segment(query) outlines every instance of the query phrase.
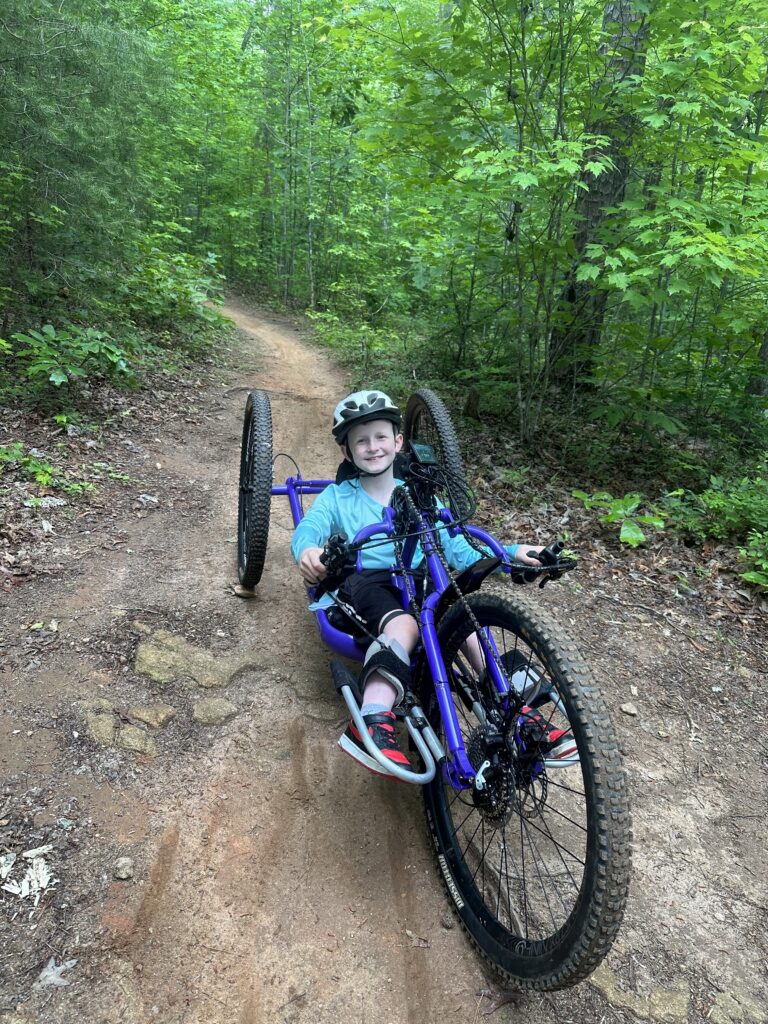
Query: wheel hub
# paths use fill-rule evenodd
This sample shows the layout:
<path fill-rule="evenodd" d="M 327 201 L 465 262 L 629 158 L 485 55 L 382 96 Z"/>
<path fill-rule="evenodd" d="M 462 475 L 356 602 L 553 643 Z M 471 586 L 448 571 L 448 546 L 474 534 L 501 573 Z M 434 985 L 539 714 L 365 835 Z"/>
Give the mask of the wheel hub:
<path fill-rule="evenodd" d="M 499 734 L 491 734 L 483 728 L 478 728 L 472 734 L 467 749 L 469 759 L 475 771 L 480 773 L 482 768 L 482 789 L 473 786 L 472 795 L 473 801 L 483 818 L 496 827 L 503 825 L 508 821 L 517 804 L 517 797 L 514 766 L 510 763 L 509 754 Z"/>
<path fill-rule="evenodd" d="M 485 728 L 478 728 L 471 734 L 467 748 L 468 756 L 481 784 L 473 786 L 472 795 L 473 802 L 483 817 L 497 828 L 508 821 L 513 812 L 527 819 L 535 818 L 541 815 L 546 807 L 548 791 L 548 783 L 542 756 L 535 748 L 526 753 L 517 751 L 516 757 L 511 751 L 509 745 L 499 734 Z"/>

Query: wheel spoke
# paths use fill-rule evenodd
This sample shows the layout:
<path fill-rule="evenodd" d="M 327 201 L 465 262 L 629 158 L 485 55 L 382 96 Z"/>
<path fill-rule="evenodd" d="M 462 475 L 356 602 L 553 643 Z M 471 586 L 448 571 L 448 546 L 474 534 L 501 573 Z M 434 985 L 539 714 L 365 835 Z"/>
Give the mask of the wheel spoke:
<path fill-rule="evenodd" d="M 537 849 L 535 844 L 532 840 L 529 830 L 525 826 L 524 830 L 527 842 L 531 853 L 531 857 L 542 892 L 552 921 L 553 927 L 557 928 L 557 924 L 551 906 L 549 899 L 548 888 L 544 883 L 539 866 L 539 859 L 537 856 Z"/>
<path fill-rule="evenodd" d="M 527 825 L 542 834 L 547 836 L 555 847 L 563 851 L 574 860 L 584 866 L 586 865 L 586 861 L 581 859 L 578 855 L 574 853 L 560 843 L 552 836 L 551 832 L 546 831 L 542 828 L 533 824 L 531 821 L 527 821 Z M 521 821 L 524 821 L 525 819 L 521 817 Z"/>
<path fill-rule="evenodd" d="M 558 845 L 553 839 L 548 828 L 546 830 L 550 840 L 553 844 L 558 854 L 564 870 L 571 880 L 573 884 L 574 889 L 578 891 L 579 884 L 571 873 L 570 869 L 563 856 L 561 850 Z"/>
<path fill-rule="evenodd" d="M 452 873 L 445 878 L 466 927 L 487 956 L 503 947 L 503 971 L 536 988 L 560 987 L 581 980 L 605 956 L 617 929 L 628 883 L 626 860 L 614 854 L 627 841 L 624 825 L 596 814 L 610 776 L 611 798 L 623 785 L 612 737 L 603 703 L 594 689 L 584 701 L 584 664 L 574 662 L 569 645 L 558 647 L 557 627 L 512 600 L 476 593 L 448 611 L 440 624 L 440 642 L 451 683 L 461 739 L 475 773 L 487 762 L 482 788 L 456 790 L 444 780 L 426 790 L 440 824 L 435 834 Z M 536 756 L 534 725 L 578 737 L 594 731 L 593 701 L 600 702 L 600 740 L 576 751 L 581 764 Z M 484 667 L 493 656 L 513 688 L 535 707 L 539 717 L 527 716 L 511 730 L 504 723 L 508 703 L 514 709 L 519 702 L 513 693 L 508 702 L 482 683 Z M 586 917 L 576 911 L 593 892 L 600 931 L 597 943 L 584 934 Z M 619 903 L 602 897 L 618 885 Z M 440 731 L 441 720 L 434 703 L 431 722 Z"/>

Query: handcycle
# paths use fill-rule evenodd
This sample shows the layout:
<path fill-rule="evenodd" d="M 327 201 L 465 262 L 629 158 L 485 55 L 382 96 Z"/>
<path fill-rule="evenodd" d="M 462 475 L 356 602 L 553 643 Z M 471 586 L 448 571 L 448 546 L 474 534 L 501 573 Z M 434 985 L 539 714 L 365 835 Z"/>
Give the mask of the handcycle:
<path fill-rule="evenodd" d="M 357 677 L 344 661 L 333 659 L 330 673 L 369 752 L 385 773 L 422 788 L 428 831 L 441 880 L 462 926 L 488 965 L 510 988 L 557 990 L 586 979 L 608 953 L 620 927 L 629 886 L 631 828 L 626 788 L 617 743 L 606 705 L 573 641 L 551 618 L 514 593 L 490 593 L 482 587 L 491 575 L 508 574 L 514 583 L 547 583 L 575 567 L 558 540 L 544 547 L 538 567 L 514 563 L 496 537 L 470 522 L 475 510 L 450 417 L 436 393 L 423 388 L 410 397 L 404 417 L 405 453 L 396 466 L 398 484 L 380 522 L 363 528 L 353 539 L 336 534 L 325 546 L 326 579 L 308 590 L 322 639 L 340 657 L 360 662 L 373 635 L 335 592 L 347 576 L 359 569 L 364 548 L 385 543 L 393 546 L 392 580 L 419 624 L 420 640 L 411 658 L 412 684 L 396 711 L 404 723 L 419 763 L 410 771 L 385 761 L 369 737 L 361 716 Z M 274 486 L 270 400 L 264 391 L 253 391 L 247 398 L 241 451 L 238 517 L 238 568 L 241 585 L 250 590 L 261 580 L 266 557 L 271 497 L 286 496 L 295 526 L 302 520 L 304 495 L 317 495 L 333 481 L 303 478 L 299 470 Z M 461 573 L 452 572 L 444 556 L 441 537 L 461 533 L 478 551 L 478 561 Z M 413 570 L 419 546 L 424 554 L 419 573 Z"/>

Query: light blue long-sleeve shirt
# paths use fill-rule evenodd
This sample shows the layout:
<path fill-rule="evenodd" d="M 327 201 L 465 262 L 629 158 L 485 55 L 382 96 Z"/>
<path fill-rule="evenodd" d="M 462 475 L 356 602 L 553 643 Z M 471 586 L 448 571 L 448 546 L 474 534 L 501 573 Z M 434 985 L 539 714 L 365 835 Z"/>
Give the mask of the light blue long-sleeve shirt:
<path fill-rule="evenodd" d="M 338 484 L 331 484 L 320 493 L 295 530 L 291 541 L 291 551 L 296 561 L 307 547 L 322 547 L 332 534 L 344 532 L 351 541 L 362 528 L 383 521 L 384 507 L 367 493 L 358 479 L 350 479 Z M 467 568 L 483 556 L 460 535 L 451 538 L 446 531 L 441 531 L 441 537 L 444 553 L 450 565 L 458 571 Z M 396 563 L 395 549 L 393 543 L 383 543 L 383 537 L 378 539 L 378 545 L 361 551 L 362 568 L 367 569 L 388 569 Z M 419 542 L 412 563 L 414 568 L 420 565 L 425 556 Z M 332 603 L 326 594 L 319 605 L 312 605 L 312 609 Z M 518 545 L 504 546 L 513 559 Z M 395 480 L 396 486 L 403 481 Z"/>

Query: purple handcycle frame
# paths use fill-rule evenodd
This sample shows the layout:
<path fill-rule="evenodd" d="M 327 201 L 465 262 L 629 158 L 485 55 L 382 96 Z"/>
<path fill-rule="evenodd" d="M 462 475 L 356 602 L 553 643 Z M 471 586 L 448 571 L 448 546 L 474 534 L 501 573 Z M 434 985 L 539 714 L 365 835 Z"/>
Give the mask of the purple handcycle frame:
<path fill-rule="evenodd" d="M 433 682 L 445 732 L 445 740 L 449 755 L 442 774 L 453 787 L 461 789 L 471 786 L 477 773 L 470 762 L 463 742 L 445 665 L 438 645 L 435 611 L 443 593 L 450 583 L 442 563 L 436 552 L 435 529 L 423 520 L 419 523 L 420 539 L 428 573 L 435 588 L 424 601 L 418 613 L 422 646 Z M 322 640 L 336 654 L 353 660 L 362 661 L 369 640 L 358 640 L 332 625 L 324 609 L 314 611 Z M 329 480 L 304 479 L 300 476 L 289 476 L 283 485 L 274 485 L 270 491 L 273 496 L 287 496 L 294 524 L 298 526 L 303 517 L 301 498 L 305 495 L 317 495 L 334 482 Z M 447 508 L 441 508 L 437 514 L 442 527 L 451 536 L 456 536 L 462 530 L 487 547 L 501 562 L 500 569 L 510 572 L 509 555 L 497 539 L 479 527 L 468 524 L 458 525 Z M 510 692 L 509 683 L 499 668 L 499 653 L 489 630 L 484 630 L 480 642 L 488 648 L 487 667 L 496 689 L 502 697 Z M 376 536 L 392 537 L 395 533 L 393 508 L 385 508 L 381 522 L 364 527 L 353 539 L 354 544 Z M 402 558 L 406 570 L 411 568 L 417 542 L 415 537 L 405 541 Z M 393 573 L 393 582 L 401 592 L 404 610 L 409 608 L 409 599 L 405 583 L 401 577 Z M 412 660 L 412 668 L 421 655 L 418 646 Z M 314 600 L 315 588 L 307 587 L 310 600 Z M 361 552 L 357 553 L 357 569 L 361 569 Z"/>

